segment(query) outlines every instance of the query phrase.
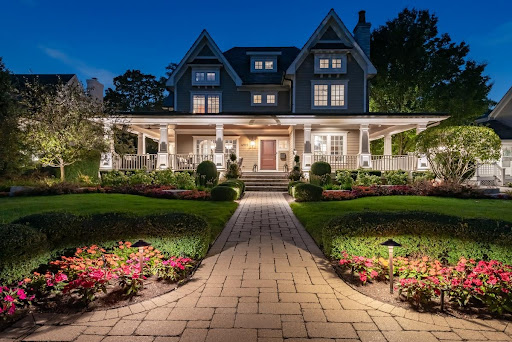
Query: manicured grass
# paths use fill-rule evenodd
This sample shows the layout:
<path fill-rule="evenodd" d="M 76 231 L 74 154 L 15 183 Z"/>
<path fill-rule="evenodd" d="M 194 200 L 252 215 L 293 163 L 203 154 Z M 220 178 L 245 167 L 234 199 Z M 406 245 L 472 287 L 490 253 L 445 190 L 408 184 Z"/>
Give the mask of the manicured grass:
<path fill-rule="evenodd" d="M 369 197 L 352 200 L 342 201 L 320 202 L 293 202 L 290 204 L 293 211 L 298 218 L 315 240 L 317 244 L 321 244 L 322 235 L 322 230 L 325 224 L 329 222 L 334 217 L 353 212 L 359 212 L 368 210 L 375 211 L 421 211 L 438 213 L 467 218 L 487 218 L 508 221 L 512 221 L 512 201 L 486 199 L 482 200 L 445 198 L 420 196 L 384 196 L 380 197 Z"/>
<path fill-rule="evenodd" d="M 224 226 L 236 209 L 238 203 L 230 202 L 196 201 L 190 200 L 179 200 L 159 199 L 133 195 L 115 194 L 77 194 L 75 195 L 44 196 L 5 198 L 0 198 L 0 223 L 8 223 L 20 217 L 36 213 L 52 211 L 65 211 L 81 215 L 111 212 L 126 212 L 138 215 L 161 213 L 174 211 L 195 214 L 203 217 L 210 225 L 212 229 L 212 237 L 216 237 L 222 230 Z"/>

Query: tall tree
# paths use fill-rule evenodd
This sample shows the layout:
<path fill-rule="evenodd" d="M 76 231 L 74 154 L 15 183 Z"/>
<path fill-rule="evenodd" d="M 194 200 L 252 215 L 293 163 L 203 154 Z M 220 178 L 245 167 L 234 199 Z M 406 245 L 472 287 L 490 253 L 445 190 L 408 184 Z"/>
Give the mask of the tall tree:
<path fill-rule="evenodd" d="M 110 88 L 106 90 L 105 101 L 108 107 L 116 111 L 145 111 L 160 110 L 164 96 L 165 85 L 153 75 L 148 74 L 144 74 L 139 70 L 127 70 L 124 74 L 114 78 L 114 85 L 115 89 Z"/>
<path fill-rule="evenodd" d="M 104 117 L 102 104 L 85 92 L 80 84 L 60 84 L 53 86 L 42 86 L 36 81 L 32 83 L 27 83 L 22 97 L 24 105 L 27 109 L 27 116 L 24 124 L 27 134 L 27 138 L 30 143 L 35 154 L 39 159 L 43 166 L 59 167 L 61 180 L 65 180 L 65 167 L 80 160 L 91 151 L 99 151 L 104 150 L 105 146 L 103 126 L 99 121 Z"/>
<path fill-rule="evenodd" d="M 10 75 L 0 56 L 0 176 L 9 176 L 15 174 L 26 166 L 30 155 L 25 147 L 25 140 L 23 132 L 20 128 L 20 120 L 22 112 L 21 108 L 18 104 L 16 97 L 16 91 L 14 87 L 11 83 Z"/>
<path fill-rule="evenodd" d="M 389 112 L 447 112 L 452 117 L 441 124 L 446 125 L 468 124 L 487 110 L 492 102 L 487 98 L 491 87 L 489 76 L 483 75 L 486 65 L 469 59 L 469 46 L 464 42 L 459 43 L 453 42 L 448 33 L 438 33 L 438 17 L 426 10 L 405 9 L 395 18 L 373 31 L 371 38 L 371 59 L 379 74 L 371 82 L 371 94 L 370 107 L 372 111 Z M 411 141 L 415 134 L 406 133 L 395 136 L 394 145 L 399 145 L 397 151 L 405 152 L 408 146 L 414 145 Z"/>

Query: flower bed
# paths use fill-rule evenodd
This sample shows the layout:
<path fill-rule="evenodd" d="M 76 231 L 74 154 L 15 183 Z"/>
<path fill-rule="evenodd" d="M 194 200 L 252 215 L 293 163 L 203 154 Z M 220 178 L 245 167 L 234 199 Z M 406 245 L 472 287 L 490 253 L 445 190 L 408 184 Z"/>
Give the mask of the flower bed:
<path fill-rule="evenodd" d="M 144 247 L 142 254 L 143 262 L 141 271 L 139 260 L 141 256 L 137 249 L 131 248 L 131 243 L 120 241 L 116 247 L 107 249 L 94 245 L 87 247 L 77 248 L 73 256 L 69 257 L 63 256 L 47 265 L 44 273 L 35 272 L 30 276 L 19 282 L 14 286 L 0 286 L 0 315 L 13 315 L 17 310 L 34 303 L 41 307 L 46 307 L 51 303 L 60 307 L 80 303 L 84 305 L 88 305 L 95 300 L 100 293 L 108 294 L 119 288 L 123 297 L 128 298 L 137 295 L 142 288 L 144 279 L 152 277 L 158 280 L 176 282 L 182 280 L 189 274 L 195 263 L 192 259 L 183 257 L 167 257 L 159 250 L 151 246 Z"/>
<path fill-rule="evenodd" d="M 427 306 L 444 301 L 442 297 L 446 296 L 448 301 L 460 308 L 466 308 L 470 306 L 477 306 L 484 307 L 488 310 L 500 314 L 512 312 L 512 266 L 495 260 L 485 261 L 476 261 L 472 259 L 460 258 L 455 266 L 445 265 L 438 260 L 428 258 L 412 259 L 400 257 L 394 259 L 394 275 L 398 277 L 395 289 L 402 300 L 408 300 L 413 302 L 417 305 Z M 343 269 L 348 270 L 357 275 L 362 285 L 372 282 L 384 281 L 388 278 L 389 266 L 387 260 L 380 258 L 368 258 L 351 255 L 344 251 L 338 265 Z"/>

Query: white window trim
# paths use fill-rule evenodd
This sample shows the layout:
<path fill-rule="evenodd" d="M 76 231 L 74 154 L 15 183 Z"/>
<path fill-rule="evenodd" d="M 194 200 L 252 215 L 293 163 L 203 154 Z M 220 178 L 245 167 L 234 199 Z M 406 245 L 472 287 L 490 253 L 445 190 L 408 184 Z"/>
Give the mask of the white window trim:
<path fill-rule="evenodd" d="M 347 54 L 315 54 L 314 59 L 314 70 L 315 74 L 346 74 L 347 70 Z M 320 59 L 329 59 L 329 68 L 320 68 Z M 341 68 L 332 68 L 332 63 L 333 59 L 341 59 Z"/>
<path fill-rule="evenodd" d="M 192 154 L 196 154 L 197 140 L 211 140 L 215 141 L 217 137 L 213 136 L 193 136 L 193 149 Z M 235 140 L 237 141 L 236 152 L 237 157 L 239 157 L 240 140 L 240 136 L 225 136 L 224 135 L 223 140 L 224 145 L 226 140 Z M 225 150 L 225 146 L 223 146 L 223 154 Z"/>
<path fill-rule="evenodd" d="M 311 139 L 312 153 L 315 154 L 314 148 L 314 144 L 315 136 L 327 136 L 327 150 L 329 154 L 327 155 L 333 155 L 329 153 L 332 151 L 331 150 L 331 136 L 342 136 L 343 138 L 343 154 L 341 155 L 347 155 L 348 149 L 348 132 L 344 131 L 345 132 L 330 132 L 316 131 L 312 131 L 311 135 Z"/>
<path fill-rule="evenodd" d="M 192 69 L 192 73 L 191 77 L 193 86 L 219 86 L 220 84 L 220 69 L 218 68 L 206 67 L 193 67 Z M 203 81 L 196 81 L 196 80 L 195 76 L 196 72 L 204 72 L 205 74 L 205 80 Z M 216 77 L 215 76 L 215 81 L 207 81 L 207 73 L 215 73 Z"/>
<path fill-rule="evenodd" d="M 277 106 L 278 102 L 278 92 L 266 92 L 256 91 L 252 91 L 250 96 L 251 98 L 251 106 Z M 254 95 L 261 95 L 262 97 L 262 102 L 260 103 L 254 103 Z M 267 95 L 274 95 L 275 97 L 275 102 L 273 103 L 267 103 Z"/>
<path fill-rule="evenodd" d="M 205 113 L 195 113 L 193 114 L 207 115 L 211 115 L 218 114 L 222 113 L 222 92 L 217 91 L 213 92 L 209 91 L 191 91 L 190 94 L 190 113 L 193 113 L 193 99 L 194 95 L 204 95 L 205 97 Z M 208 113 L 208 101 L 207 97 L 212 95 L 219 96 L 219 113 Z"/>
<path fill-rule="evenodd" d="M 251 56 L 250 66 L 251 70 L 251 72 L 256 73 L 272 72 L 276 72 L 277 70 L 277 56 Z M 265 69 L 265 62 L 268 61 L 273 61 L 273 69 Z M 255 69 L 255 62 L 260 60 L 263 64 L 262 69 Z"/>
<path fill-rule="evenodd" d="M 349 80 L 311 80 L 311 110 L 317 109 L 324 110 L 342 110 L 348 108 L 348 84 Z M 327 100 L 328 106 L 315 106 L 314 101 L 314 85 L 328 85 Z M 330 106 L 331 100 L 331 85 L 344 85 L 344 106 Z"/>

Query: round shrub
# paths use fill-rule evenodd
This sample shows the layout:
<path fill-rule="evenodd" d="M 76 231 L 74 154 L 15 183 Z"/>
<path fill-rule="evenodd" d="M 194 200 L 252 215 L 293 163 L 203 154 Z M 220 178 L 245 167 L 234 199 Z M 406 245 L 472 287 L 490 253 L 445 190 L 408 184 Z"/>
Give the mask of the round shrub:
<path fill-rule="evenodd" d="M 236 198 L 240 198 L 245 191 L 245 184 L 243 181 L 239 180 L 230 179 L 230 180 L 224 182 L 218 185 L 219 186 L 230 187 L 236 190 L 237 191 L 238 197 Z"/>
<path fill-rule="evenodd" d="M 295 197 L 294 192 L 295 194 L 295 186 L 297 186 L 299 184 L 305 184 L 304 182 L 300 181 L 290 181 L 288 185 L 288 193 L 293 197 Z"/>
<path fill-rule="evenodd" d="M 211 185 L 216 185 L 218 177 L 217 176 L 217 169 L 215 165 L 212 161 L 207 160 L 202 162 L 198 165 L 196 172 L 197 174 L 197 179 L 198 185 L 204 186 Z"/>
<path fill-rule="evenodd" d="M 426 256 L 453 264 L 456 264 L 460 257 L 471 258 L 478 260 L 487 260 L 494 259 L 508 264 L 512 264 L 512 236 L 511 223 L 486 219 L 466 219 L 445 215 L 421 212 L 367 212 L 355 213 L 336 217 L 325 226 L 322 232 L 323 247 L 326 255 L 333 259 L 340 259 L 344 250 L 349 254 L 367 257 L 388 257 L 387 249 L 379 244 L 391 238 L 403 245 L 394 249 L 395 255 L 416 258 Z"/>
<path fill-rule="evenodd" d="M 314 175 L 318 176 L 329 175 L 331 174 L 331 167 L 329 163 L 321 161 L 316 161 L 318 162 L 314 162 L 311 166 L 311 174 Z"/>
<path fill-rule="evenodd" d="M 225 186 L 215 186 L 211 191 L 211 199 L 214 201 L 233 201 L 237 199 L 238 198 L 238 194 L 236 190 L 231 187 Z"/>
<path fill-rule="evenodd" d="M 0 226 L 0 284 L 6 285 L 21 280 L 40 265 L 46 263 L 50 258 L 50 253 L 49 246 L 46 235 L 26 225 L 14 224 L 4 224 Z"/>
<path fill-rule="evenodd" d="M 321 201 L 322 199 L 323 188 L 312 184 L 302 183 L 303 184 L 298 184 L 294 187 L 295 191 L 294 192 L 296 201 L 300 202 Z"/>

